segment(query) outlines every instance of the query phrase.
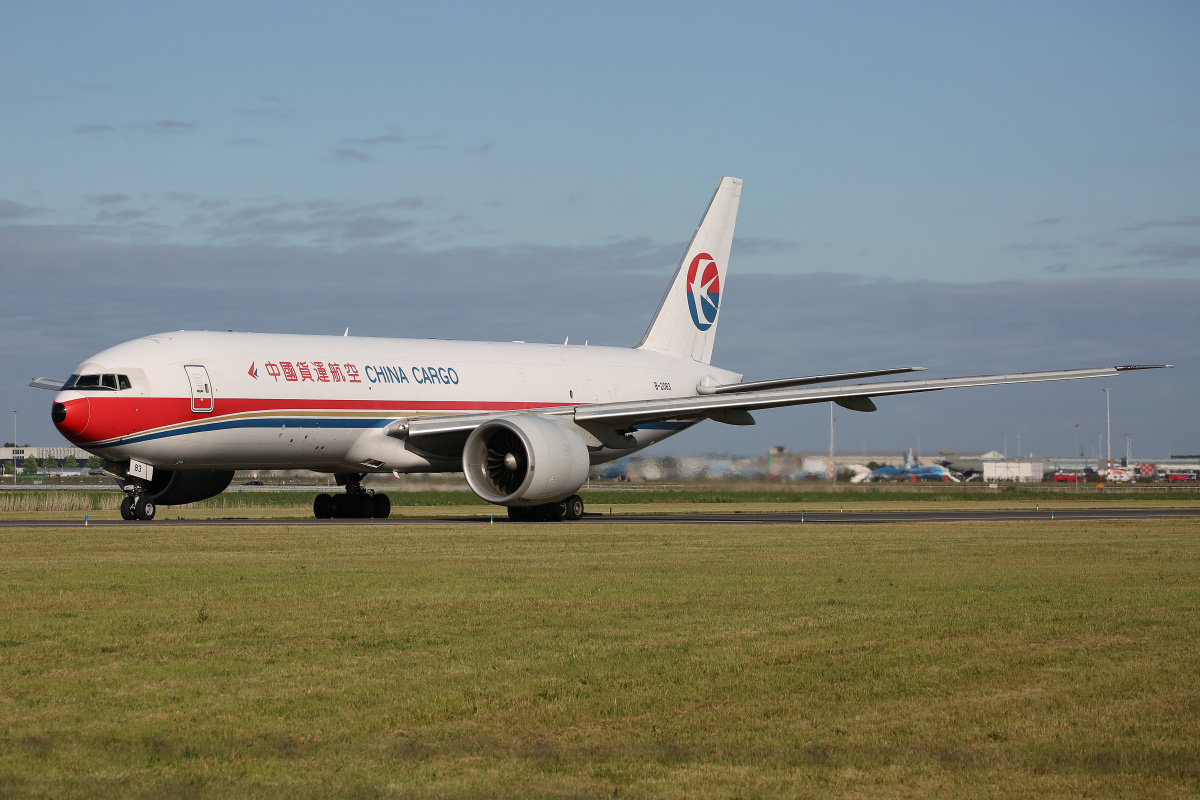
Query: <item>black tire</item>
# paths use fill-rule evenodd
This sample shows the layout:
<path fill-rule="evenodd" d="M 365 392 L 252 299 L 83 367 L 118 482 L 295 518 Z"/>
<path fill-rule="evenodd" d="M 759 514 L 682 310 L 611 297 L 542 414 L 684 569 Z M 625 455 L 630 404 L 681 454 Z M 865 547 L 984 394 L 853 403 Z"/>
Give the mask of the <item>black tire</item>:
<path fill-rule="evenodd" d="M 562 521 L 565 517 L 566 511 L 566 501 L 559 501 L 559 502 L 547 504 L 544 507 L 547 521 L 554 522 Z"/>
<path fill-rule="evenodd" d="M 133 497 L 129 495 L 126 495 L 121 502 L 120 507 L 121 516 L 123 520 L 132 521 L 136 519 L 136 517 L 133 512 Z"/>
<path fill-rule="evenodd" d="M 373 517 L 379 519 L 385 519 L 390 516 L 391 506 L 390 498 L 386 494 L 378 493 L 372 497 Z"/>
<path fill-rule="evenodd" d="M 328 519 L 333 517 L 333 498 L 328 494 L 323 493 L 316 496 L 313 505 L 314 516 L 318 519 Z"/>
<path fill-rule="evenodd" d="M 529 509 L 531 521 L 546 522 L 555 522 L 561 519 L 560 513 L 561 511 L 560 507 L 561 503 L 551 503 L 534 506 Z"/>
<path fill-rule="evenodd" d="M 352 497 L 350 507 L 356 512 L 352 515 L 356 518 L 367 519 L 373 517 L 373 503 L 372 496 L 366 493 L 362 493 Z"/>
<path fill-rule="evenodd" d="M 141 495 L 133 504 L 133 512 L 138 520 L 148 521 L 154 518 L 156 511 L 156 506 L 154 502 Z"/>
<path fill-rule="evenodd" d="M 580 496 L 573 495 L 562 502 L 563 510 L 562 519 L 570 521 L 577 521 L 582 518 L 584 511 L 584 504 Z"/>
<path fill-rule="evenodd" d="M 348 496 L 343 494 L 331 495 L 331 516 L 338 519 L 345 518 L 347 514 L 346 510 L 348 506 Z"/>
<path fill-rule="evenodd" d="M 529 520 L 529 509 L 525 507 L 511 506 L 507 508 L 508 516 L 511 521 L 523 522 Z"/>

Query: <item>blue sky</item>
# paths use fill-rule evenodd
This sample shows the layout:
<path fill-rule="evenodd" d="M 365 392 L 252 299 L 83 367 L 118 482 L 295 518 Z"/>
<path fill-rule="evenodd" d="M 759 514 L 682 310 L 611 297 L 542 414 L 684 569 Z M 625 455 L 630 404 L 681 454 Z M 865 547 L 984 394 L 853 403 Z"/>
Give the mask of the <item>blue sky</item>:
<path fill-rule="evenodd" d="M 638 338 L 707 199 L 722 174 L 742 177 L 745 188 L 716 361 L 754 378 L 918 362 L 947 374 L 1144 361 L 1178 363 L 1167 376 L 1130 376 L 1119 384 L 1140 397 L 1125 419 L 1138 440 L 1200 443 L 1196 423 L 1175 411 L 1196 397 L 1197 286 L 1200 279 L 1200 9 L 1193 3 L 1009 3 L 985 4 L 474 4 L 29 4 L 0 10 L 0 277 L 12 291 L 0 335 L 27 342 L 0 355 L 0 396 L 21 412 L 22 441 L 55 440 L 44 406 L 50 395 L 23 386 L 33 374 L 63 375 L 94 350 L 143 333 L 176 327 L 330 332 L 352 323 L 362 334 L 634 343 Z M 921 435 L 926 446 L 991 447 L 1021 424 L 1033 442 L 1051 441 L 1068 422 L 1057 409 L 1100 393 L 1092 385 L 976 391 L 908 401 L 845 421 L 873 447 L 899 449 Z M 816 448 L 827 434 L 816 409 L 770 412 L 753 432 L 707 425 L 660 450 L 749 452 L 774 443 Z M 934 409 L 931 419 L 914 423 L 899 407 Z M 1011 410 L 1027 400 L 1029 420 Z"/>

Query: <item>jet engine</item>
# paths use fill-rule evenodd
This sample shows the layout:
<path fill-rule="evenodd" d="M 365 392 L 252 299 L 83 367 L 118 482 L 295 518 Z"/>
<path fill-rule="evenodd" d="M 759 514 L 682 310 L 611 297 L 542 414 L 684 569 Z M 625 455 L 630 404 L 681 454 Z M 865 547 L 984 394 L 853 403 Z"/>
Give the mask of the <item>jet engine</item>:
<path fill-rule="evenodd" d="M 588 478 L 589 458 L 587 447 L 578 433 L 552 420 L 532 415 L 514 415 L 492 419 L 476 428 L 467 439 L 462 456 L 464 474 L 472 490 L 485 501 L 506 506 L 532 506 L 564 500 L 576 492 Z"/>
<path fill-rule="evenodd" d="M 156 469 L 147 489 L 146 496 L 155 503 L 161 505 L 180 505 L 199 501 L 218 495 L 228 487 L 234 476 L 234 471 L 208 470 L 173 471 Z"/>

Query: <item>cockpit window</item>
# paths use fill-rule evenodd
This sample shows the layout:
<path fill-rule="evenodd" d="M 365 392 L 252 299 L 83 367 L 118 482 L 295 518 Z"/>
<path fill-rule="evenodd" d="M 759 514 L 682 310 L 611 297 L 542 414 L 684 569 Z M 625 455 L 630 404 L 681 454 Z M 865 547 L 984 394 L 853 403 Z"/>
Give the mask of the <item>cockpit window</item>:
<path fill-rule="evenodd" d="M 81 391 L 117 391 L 131 389 L 132 385 L 127 375 L 119 374 L 95 374 L 81 375 L 77 374 L 70 377 L 63 388 Z"/>

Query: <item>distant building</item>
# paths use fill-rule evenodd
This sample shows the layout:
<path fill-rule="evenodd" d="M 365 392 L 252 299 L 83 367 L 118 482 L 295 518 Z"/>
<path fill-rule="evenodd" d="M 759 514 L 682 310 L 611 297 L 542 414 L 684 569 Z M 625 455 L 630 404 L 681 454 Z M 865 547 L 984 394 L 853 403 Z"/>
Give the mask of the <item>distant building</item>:
<path fill-rule="evenodd" d="M 1041 482 L 1044 476 L 1045 468 L 1044 462 L 1023 460 L 1017 461 L 989 460 L 983 462 L 983 479 L 987 482 L 996 481 Z"/>
<path fill-rule="evenodd" d="M 18 464 L 31 457 L 41 460 L 51 458 L 61 461 L 72 455 L 79 461 L 84 462 L 92 455 L 77 447 L 68 445 L 51 447 L 33 446 L 0 447 L 0 461 L 10 461 L 15 458 Z"/>

